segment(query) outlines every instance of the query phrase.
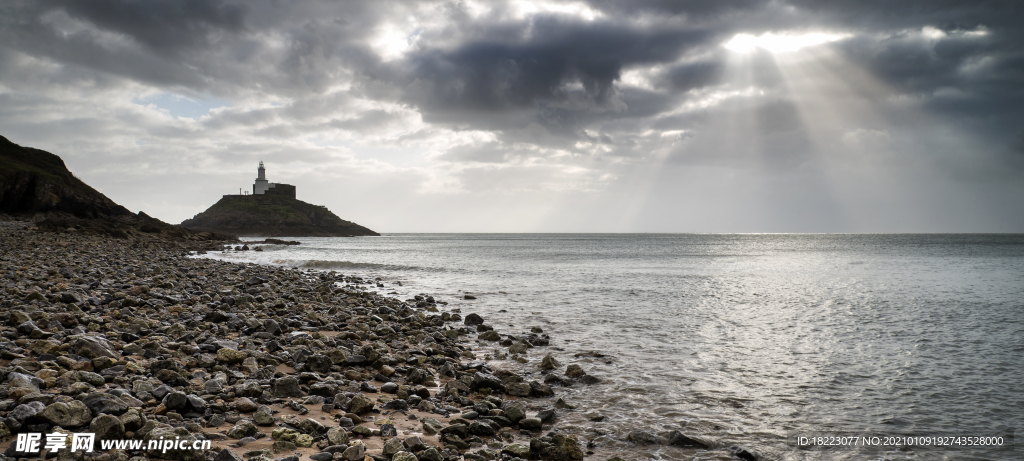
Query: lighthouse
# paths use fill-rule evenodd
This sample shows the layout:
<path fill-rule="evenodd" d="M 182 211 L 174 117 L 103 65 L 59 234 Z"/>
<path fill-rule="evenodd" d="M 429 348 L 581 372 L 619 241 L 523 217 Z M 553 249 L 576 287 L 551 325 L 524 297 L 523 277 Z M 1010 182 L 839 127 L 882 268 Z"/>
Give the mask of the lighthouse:
<path fill-rule="evenodd" d="M 265 170 L 264 163 L 260 160 L 258 168 L 258 175 L 253 186 L 253 195 L 259 195 L 264 194 L 270 187 L 265 175 Z"/>
<path fill-rule="evenodd" d="M 253 185 L 253 196 L 269 195 L 289 197 L 293 199 L 296 197 L 296 189 L 294 185 L 275 183 L 269 183 L 266 177 L 264 164 L 261 160 L 258 167 L 258 175 Z"/>

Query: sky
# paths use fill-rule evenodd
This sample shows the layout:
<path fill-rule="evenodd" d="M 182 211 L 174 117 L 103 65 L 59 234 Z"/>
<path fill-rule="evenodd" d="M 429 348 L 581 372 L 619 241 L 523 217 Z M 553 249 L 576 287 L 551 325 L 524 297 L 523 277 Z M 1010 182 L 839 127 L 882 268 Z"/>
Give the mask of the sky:
<path fill-rule="evenodd" d="M 127 208 L 176 224 L 201 212 L 225 195 L 251 189 L 259 161 L 264 161 L 269 181 L 296 185 L 298 199 L 328 207 L 339 216 L 381 232 L 1024 232 L 1024 1 L 879 0 L 389 1 L 358 2 L 251 0 L 6 0 L 0 4 L 0 134 L 14 142 L 59 154 L 74 174 Z"/>

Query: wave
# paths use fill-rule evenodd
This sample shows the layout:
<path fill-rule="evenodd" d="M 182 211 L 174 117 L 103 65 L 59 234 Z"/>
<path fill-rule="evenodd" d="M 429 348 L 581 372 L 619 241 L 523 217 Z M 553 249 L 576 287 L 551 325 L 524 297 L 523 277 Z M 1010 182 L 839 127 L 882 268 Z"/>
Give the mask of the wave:
<path fill-rule="evenodd" d="M 423 271 L 427 270 L 434 271 L 446 271 L 445 269 L 439 268 L 431 268 L 416 266 L 357 262 L 333 260 L 305 260 L 303 261 L 294 261 L 292 265 L 296 267 L 312 269 L 325 270 L 356 269 L 386 270 L 391 271 Z"/>

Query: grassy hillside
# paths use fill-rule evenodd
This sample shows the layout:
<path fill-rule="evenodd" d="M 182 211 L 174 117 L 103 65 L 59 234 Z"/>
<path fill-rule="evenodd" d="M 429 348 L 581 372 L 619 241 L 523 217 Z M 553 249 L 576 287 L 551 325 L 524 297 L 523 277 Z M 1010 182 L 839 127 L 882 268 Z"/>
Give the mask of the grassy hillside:
<path fill-rule="evenodd" d="M 324 207 L 311 204 L 289 197 L 265 195 L 232 196 L 225 196 L 210 208 L 191 219 L 183 221 L 181 225 L 190 229 L 203 231 L 228 233 L 245 236 L 288 237 L 313 236 L 366 236 L 380 234 L 357 224 L 343 220 Z"/>
<path fill-rule="evenodd" d="M 0 212 L 12 214 L 26 214 L 50 211 L 58 211 L 68 213 L 81 218 L 91 218 L 101 216 L 123 216 L 131 214 L 128 210 L 114 202 L 77 178 L 68 170 L 60 157 L 42 150 L 16 145 L 0 135 Z"/>

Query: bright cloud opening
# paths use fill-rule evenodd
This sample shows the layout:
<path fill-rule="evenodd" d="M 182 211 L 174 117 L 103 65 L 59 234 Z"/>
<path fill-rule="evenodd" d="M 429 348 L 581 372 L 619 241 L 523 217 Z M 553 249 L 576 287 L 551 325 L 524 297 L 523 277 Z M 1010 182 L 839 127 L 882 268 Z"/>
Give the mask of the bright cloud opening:
<path fill-rule="evenodd" d="M 728 49 L 740 53 L 748 53 L 760 48 L 775 53 L 793 52 L 807 47 L 819 45 L 847 38 L 849 34 L 810 33 L 806 34 L 782 34 L 766 33 L 759 36 L 748 34 L 738 34 L 723 45 Z"/>

